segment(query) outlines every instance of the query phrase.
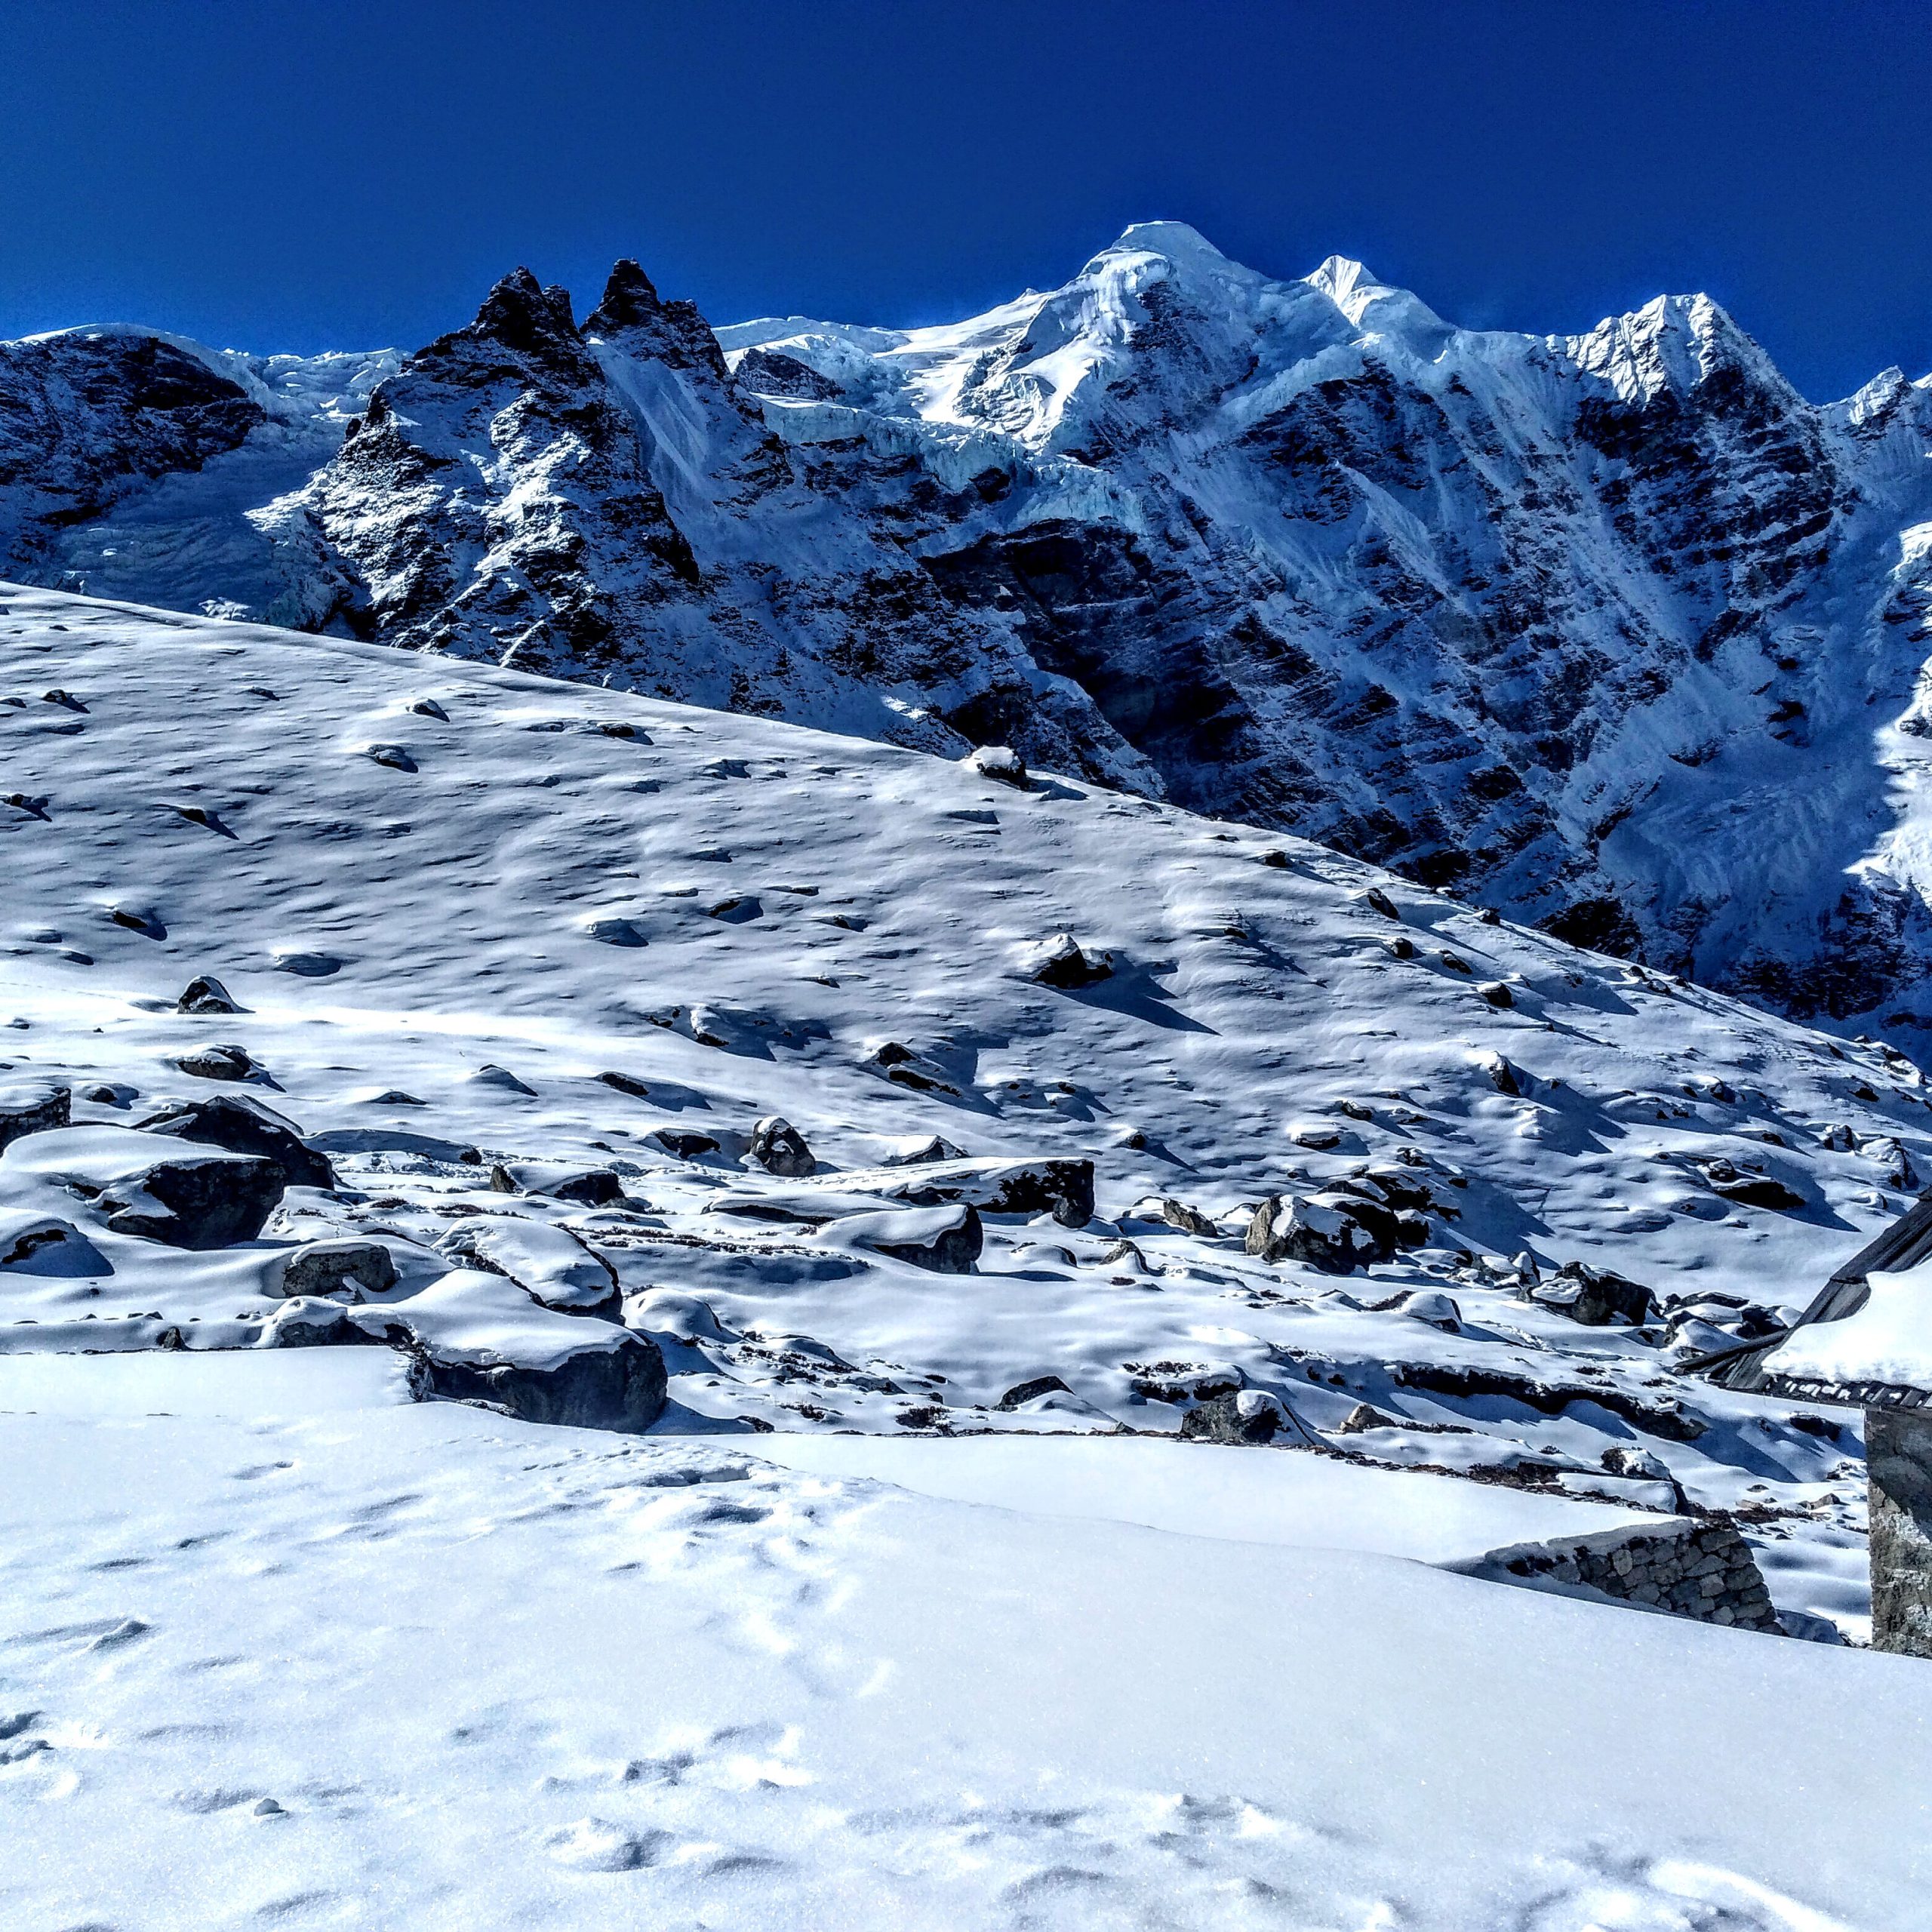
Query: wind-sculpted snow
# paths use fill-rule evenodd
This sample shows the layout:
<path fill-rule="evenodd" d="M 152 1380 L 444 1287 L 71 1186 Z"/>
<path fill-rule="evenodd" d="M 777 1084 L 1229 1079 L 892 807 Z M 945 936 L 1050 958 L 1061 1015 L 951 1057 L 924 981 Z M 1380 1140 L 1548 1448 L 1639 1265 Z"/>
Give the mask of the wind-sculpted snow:
<path fill-rule="evenodd" d="M 1300 281 L 1275 281 L 1229 261 L 1181 223 L 1135 227 L 1066 284 L 955 325 L 903 332 L 790 318 L 710 328 L 627 262 L 580 326 L 568 295 L 520 269 L 493 290 L 473 322 L 411 355 L 252 358 L 129 329 L 76 331 L 0 347 L 0 559 L 29 580 L 430 648 L 953 754 L 983 743 L 1152 798 L 1318 838 L 1551 928 L 1802 1016 L 1913 1039 L 1932 1017 L 1925 900 L 1932 873 L 1918 798 L 1932 482 L 1925 390 L 1890 370 L 1845 403 L 1813 407 L 1708 297 L 1669 297 L 1570 337 L 1463 330 L 1339 256 Z"/>
<path fill-rule="evenodd" d="M 1775 1328 L 1932 1173 L 1932 1109 L 1912 1065 L 1506 922 L 1322 848 L 999 758 L 970 762 L 438 657 L 10 586 L 0 597 L 0 1919 L 66 1925 L 731 1924 L 960 1927 L 1272 1924 L 1896 1932 L 1921 1894 L 1925 1698 L 1907 1661 L 1863 1655 L 1863 1469 L 1856 1417 L 1720 1389 L 1687 1372 L 1707 1352 Z M 1707 1624 L 1442 1573 L 1542 1537 L 1650 1533 L 1721 1510 L 1742 1530 L 1791 1642 L 1714 1599 Z"/>

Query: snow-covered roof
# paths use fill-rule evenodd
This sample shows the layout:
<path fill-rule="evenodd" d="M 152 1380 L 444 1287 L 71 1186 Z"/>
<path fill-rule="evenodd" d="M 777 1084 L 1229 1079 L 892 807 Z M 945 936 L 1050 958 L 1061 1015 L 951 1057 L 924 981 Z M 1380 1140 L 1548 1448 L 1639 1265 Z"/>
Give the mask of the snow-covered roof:
<path fill-rule="evenodd" d="M 1835 1272 L 1786 1338 L 1722 1379 L 1734 1388 L 1751 1387 L 1800 1398 L 1859 1403 L 1870 1406 L 1915 1407 L 1932 1400 L 1932 1192 L 1928 1192 L 1903 1217 Z"/>
<path fill-rule="evenodd" d="M 1932 1259 L 1898 1272 L 1875 1272 L 1868 1278 L 1869 1294 L 1854 1312 L 1837 1319 L 1802 1324 L 1767 1358 L 1767 1368 L 1780 1385 L 1816 1385 L 1887 1406 L 1913 1406 L 1932 1398 Z"/>

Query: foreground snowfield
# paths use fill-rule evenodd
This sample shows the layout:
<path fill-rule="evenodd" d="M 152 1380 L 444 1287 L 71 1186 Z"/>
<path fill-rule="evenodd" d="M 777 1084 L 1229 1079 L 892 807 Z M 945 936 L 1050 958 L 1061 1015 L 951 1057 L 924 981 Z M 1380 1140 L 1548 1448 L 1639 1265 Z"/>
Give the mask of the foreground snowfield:
<path fill-rule="evenodd" d="M 780 1471 L 735 1443 L 647 1441 L 521 1426 L 453 1404 L 408 1405 L 382 1352 L 356 1351 L 366 1407 L 335 1377 L 307 1414 L 285 1380 L 251 1420 L 195 1386 L 193 1358 L 143 1358 L 157 1373 L 120 1419 L 3 1415 L 6 1748 L 0 1921 L 23 1926 L 823 1927 L 1256 1927 L 1817 1932 L 1925 1924 L 1932 1678 L 1909 1662 L 1743 1635 L 1497 1588 L 1406 1563 L 932 1501 L 874 1484 Z M 32 1398 L 14 1362 L 0 1391 L 8 1409 Z"/>
<path fill-rule="evenodd" d="M 1928 1923 L 1932 1676 L 1907 1662 L 1508 1589 L 1424 1567 L 1568 1525 L 1686 1506 L 1735 1511 L 1793 1628 L 1863 1629 L 1863 1470 L 1854 1419 L 1719 1391 L 1676 1371 L 1760 1309 L 1795 1307 L 1932 1173 L 1924 1082 L 1909 1066 L 1524 931 L 1324 851 L 1051 777 L 1025 792 L 906 751 L 445 661 L 9 587 L 0 593 L 0 1084 L 53 1079 L 75 1091 L 75 1120 L 123 1130 L 167 1098 L 251 1095 L 289 1115 L 336 1162 L 336 1190 L 291 1189 L 260 1240 L 192 1254 L 109 1229 L 30 1134 L 0 1154 L 0 1233 L 57 1211 L 75 1238 L 0 1266 L 0 1922 L 25 1925 L 1180 1925 L 1886 1932 Z M 277 1268 L 297 1239 L 380 1237 L 401 1270 L 368 1312 L 423 1324 L 453 1297 L 531 1351 L 618 1331 L 453 1263 L 445 1235 L 478 1222 L 525 1244 L 571 1232 L 613 1269 L 628 1329 L 663 1349 L 672 1407 L 644 1439 L 537 1426 L 450 1403 L 418 1404 L 389 1349 L 278 1347 Z M 938 1137 L 973 1155 L 1092 1159 L 1094 1218 L 987 1212 L 977 1272 L 938 1274 L 870 1245 L 910 1145 Z M 1346 1277 L 1243 1251 L 1253 1203 L 1378 1172 L 1423 1189 L 1419 1244 Z M 1227 1387 L 1273 1396 L 1311 1454 L 1147 1441 Z M 1666 1303 L 1639 1326 L 1585 1327 L 1529 1290 L 1571 1259 L 1634 1276 Z M 783 1180 L 747 1162 L 752 1123 L 777 1112 L 804 1131 L 820 1171 Z M 1075 991 L 1031 978 L 1038 943 L 1067 931 L 1114 972 Z M 547 1174 L 589 1164 L 618 1177 L 623 1198 L 595 1207 L 545 1192 Z M 243 1012 L 175 1011 L 199 973 L 218 974 Z M 223 1044 L 249 1057 L 229 1081 L 180 1064 Z"/>

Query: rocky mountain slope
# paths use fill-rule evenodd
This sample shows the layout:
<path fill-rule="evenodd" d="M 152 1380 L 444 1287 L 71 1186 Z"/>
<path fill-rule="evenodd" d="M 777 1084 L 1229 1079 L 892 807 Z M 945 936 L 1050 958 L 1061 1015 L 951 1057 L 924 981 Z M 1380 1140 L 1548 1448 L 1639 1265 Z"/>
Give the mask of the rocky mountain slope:
<path fill-rule="evenodd" d="M 975 1928 L 1337 1924 L 1892 1930 L 1919 1898 L 1929 1690 L 1909 1660 L 1866 1654 L 1858 1417 L 1719 1389 L 1690 1371 L 1708 1350 L 1778 1325 L 1932 1173 L 1932 1103 L 1911 1063 L 1586 951 L 1309 842 L 980 755 L 955 763 L 871 740 L 377 645 L 8 586 L 0 599 L 0 1919 L 33 1924 L 731 1923 Z"/>
<path fill-rule="evenodd" d="M 1178 223 L 1132 229 L 1066 285 L 947 328 L 897 332 L 787 318 L 717 330 L 624 263 L 588 316 L 521 271 L 493 290 L 474 322 L 411 355 L 254 361 L 130 331 L 82 331 L 0 348 L 0 565 L 17 577 L 438 650 L 952 753 L 985 743 L 1120 789 L 1315 837 L 1601 947 L 1845 1028 L 1877 1025 L 1909 1045 L 1932 1013 L 1919 775 L 1932 442 L 1927 390 L 1890 371 L 1844 404 L 1807 404 L 1715 303 L 1670 297 L 1574 337 L 1463 331 L 1339 257 L 1300 281 L 1275 282 L 1231 263 Z"/>

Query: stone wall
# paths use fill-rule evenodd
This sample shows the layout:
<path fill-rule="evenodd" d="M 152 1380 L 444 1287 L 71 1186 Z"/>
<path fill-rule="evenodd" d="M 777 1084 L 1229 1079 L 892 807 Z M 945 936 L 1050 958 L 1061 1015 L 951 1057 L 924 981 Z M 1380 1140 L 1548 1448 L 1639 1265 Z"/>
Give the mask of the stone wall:
<path fill-rule="evenodd" d="M 1736 1525 L 1723 1518 L 1659 1518 L 1654 1522 L 1494 1550 L 1476 1561 L 1448 1566 L 1461 1572 L 1500 1581 L 1587 1589 L 1610 1598 L 1700 1620 L 1757 1632 L 1783 1634 L 1755 1559 Z"/>
<path fill-rule="evenodd" d="M 1866 1411 L 1867 1466 L 1869 1488 L 1870 1561 L 1875 1649 L 1921 1657 L 1932 1657 L 1932 1412 L 1924 1409 L 1872 1408 Z"/>

